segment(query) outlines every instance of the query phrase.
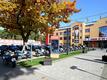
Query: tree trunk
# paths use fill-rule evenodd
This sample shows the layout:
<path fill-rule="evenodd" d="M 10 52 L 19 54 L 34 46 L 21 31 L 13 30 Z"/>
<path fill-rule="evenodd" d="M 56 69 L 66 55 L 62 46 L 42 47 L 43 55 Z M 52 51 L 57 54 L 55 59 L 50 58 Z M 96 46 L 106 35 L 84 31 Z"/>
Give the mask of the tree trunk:
<path fill-rule="evenodd" d="M 25 34 L 22 29 L 21 35 L 23 39 L 23 47 L 22 51 L 25 51 L 25 47 L 27 47 L 27 42 L 29 38 L 30 34 L 31 31 L 29 31 L 25 36 Z"/>
<path fill-rule="evenodd" d="M 24 52 L 27 46 L 28 37 L 22 37 L 23 39 L 23 46 L 22 51 Z"/>
<path fill-rule="evenodd" d="M 25 45 L 28 41 L 29 37 L 22 37 L 23 39 L 23 45 Z"/>

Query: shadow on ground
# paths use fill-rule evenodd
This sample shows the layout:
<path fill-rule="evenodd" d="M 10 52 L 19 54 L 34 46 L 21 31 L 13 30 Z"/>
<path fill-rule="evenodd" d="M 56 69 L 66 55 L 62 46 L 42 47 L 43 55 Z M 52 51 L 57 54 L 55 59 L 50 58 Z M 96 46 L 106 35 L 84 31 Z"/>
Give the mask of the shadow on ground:
<path fill-rule="evenodd" d="M 9 79 L 13 78 L 23 75 L 28 75 L 33 74 L 35 70 L 38 70 L 38 68 L 23 68 L 19 66 L 18 66 L 15 68 L 11 68 L 10 66 L 6 66 L 2 64 L 2 63 L 0 58 L 0 80 L 11 80 Z"/>
<path fill-rule="evenodd" d="M 107 64 L 104 64 L 103 70 L 101 76 L 102 76 L 107 78 Z M 101 78 L 100 80 L 105 80 Z M 106 78 L 106 80 L 107 80 L 107 79 Z"/>
<path fill-rule="evenodd" d="M 84 58 L 76 57 L 74 58 L 78 59 L 88 61 L 99 63 L 103 64 L 107 64 L 107 62 L 105 62 L 99 59 L 95 59 L 93 60 Z"/>
<path fill-rule="evenodd" d="M 107 80 L 107 78 L 103 75 L 101 75 L 101 76 L 93 73 L 80 68 L 76 66 L 71 66 L 70 69 L 75 70 L 75 69 L 89 74 L 96 76 L 101 78 L 101 80 Z"/>

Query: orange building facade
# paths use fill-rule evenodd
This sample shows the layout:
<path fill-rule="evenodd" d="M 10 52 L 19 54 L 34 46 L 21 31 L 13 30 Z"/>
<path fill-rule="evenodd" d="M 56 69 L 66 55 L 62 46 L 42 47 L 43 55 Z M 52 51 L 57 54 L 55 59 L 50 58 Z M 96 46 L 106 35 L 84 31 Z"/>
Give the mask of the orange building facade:
<path fill-rule="evenodd" d="M 107 18 L 104 18 L 100 19 L 92 24 L 88 25 L 87 24 L 85 28 L 86 32 L 85 30 L 85 36 L 84 43 L 88 46 L 94 47 L 107 48 Z"/>
<path fill-rule="evenodd" d="M 84 44 L 90 47 L 107 47 L 107 18 L 101 18 L 103 19 L 99 19 L 99 20 L 94 22 L 88 23 L 87 24 L 82 22 L 76 22 L 74 23 L 69 27 L 56 29 L 54 33 L 51 35 L 49 35 L 49 41 L 51 45 L 51 37 L 57 36 L 59 41 L 59 45 L 64 45 L 68 44 L 70 46 L 75 45 L 79 46 L 77 45 L 82 45 Z"/>

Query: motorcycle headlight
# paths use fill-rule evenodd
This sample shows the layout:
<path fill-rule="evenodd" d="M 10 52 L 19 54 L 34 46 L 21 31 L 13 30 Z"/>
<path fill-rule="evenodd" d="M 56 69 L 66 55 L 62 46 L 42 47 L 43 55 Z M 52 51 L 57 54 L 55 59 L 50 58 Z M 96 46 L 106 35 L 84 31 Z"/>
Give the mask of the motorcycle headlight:
<path fill-rule="evenodd" d="M 4 59 L 5 59 L 4 55 L 3 58 Z"/>
<path fill-rule="evenodd" d="M 12 62 L 17 60 L 14 58 L 11 59 Z"/>

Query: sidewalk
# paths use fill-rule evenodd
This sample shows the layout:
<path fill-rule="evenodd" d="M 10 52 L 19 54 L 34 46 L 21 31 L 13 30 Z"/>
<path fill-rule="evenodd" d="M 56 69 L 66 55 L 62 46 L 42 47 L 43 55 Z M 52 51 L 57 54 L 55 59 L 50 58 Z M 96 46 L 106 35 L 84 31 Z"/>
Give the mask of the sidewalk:
<path fill-rule="evenodd" d="M 37 72 L 40 72 L 51 77 L 56 79 L 57 80 L 107 80 L 107 64 L 101 61 L 102 54 L 103 55 L 107 53 L 103 50 L 102 51 L 99 49 L 95 50 L 97 51 L 91 51 L 86 54 L 84 54 L 68 58 L 55 63 L 54 65 L 50 66 L 45 66 L 38 68 L 41 69 Z M 70 69 L 73 67 L 74 67 L 74 69 Z"/>
<path fill-rule="evenodd" d="M 102 62 L 101 59 L 102 55 L 107 54 L 104 50 L 96 49 L 98 50 L 88 52 L 87 54 L 83 54 L 75 56 L 60 60 L 55 62 L 50 66 L 41 66 L 30 68 L 19 68 L 21 67 L 11 70 L 13 71 L 11 71 L 7 73 L 6 73 L 5 77 L 7 76 L 8 79 L 1 79 L 4 80 L 107 80 L 107 64 L 106 62 Z"/>

